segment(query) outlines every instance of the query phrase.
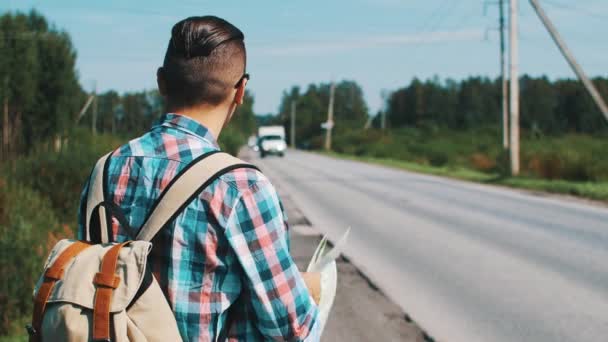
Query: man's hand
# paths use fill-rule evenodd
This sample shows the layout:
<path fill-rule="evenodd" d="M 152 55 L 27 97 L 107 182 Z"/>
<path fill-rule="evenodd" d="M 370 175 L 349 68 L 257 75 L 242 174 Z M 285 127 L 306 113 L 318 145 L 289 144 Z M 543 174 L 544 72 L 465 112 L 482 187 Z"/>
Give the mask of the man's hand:
<path fill-rule="evenodd" d="M 321 274 L 318 272 L 301 272 L 302 276 L 305 283 L 313 299 L 318 306 L 321 296 Z"/>

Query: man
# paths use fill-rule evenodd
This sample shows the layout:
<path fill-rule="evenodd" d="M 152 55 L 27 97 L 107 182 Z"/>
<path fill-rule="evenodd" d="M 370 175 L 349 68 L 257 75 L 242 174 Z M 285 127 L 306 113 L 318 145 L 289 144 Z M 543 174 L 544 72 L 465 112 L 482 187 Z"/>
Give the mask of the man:
<path fill-rule="evenodd" d="M 182 338 L 186 341 L 214 341 L 221 335 L 237 341 L 283 340 L 296 341 L 318 339 L 317 309 L 303 279 L 290 255 L 286 218 L 276 191 L 264 175 L 253 169 L 242 168 L 228 172 L 212 183 L 182 211 L 180 215 L 154 238 L 149 263 L 174 312 Z M 131 227 L 141 227 L 153 204 L 172 179 L 194 159 L 210 151 L 218 150 L 217 138 L 243 100 L 249 76 L 245 73 L 246 55 L 243 33 L 227 21 L 213 16 L 187 18 L 174 26 L 163 64 L 157 73 L 158 88 L 166 101 L 167 112 L 150 131 L 116 150 L 111 156 L 107 172 L 107 195 L 122 209 Z M 129 240 L 128 231 L 114 218 L 112 226 L 113 241 Z M 88 184 L 82 193 L 79 238 L 83 236 L 83 210 L 88 188 Z"/>

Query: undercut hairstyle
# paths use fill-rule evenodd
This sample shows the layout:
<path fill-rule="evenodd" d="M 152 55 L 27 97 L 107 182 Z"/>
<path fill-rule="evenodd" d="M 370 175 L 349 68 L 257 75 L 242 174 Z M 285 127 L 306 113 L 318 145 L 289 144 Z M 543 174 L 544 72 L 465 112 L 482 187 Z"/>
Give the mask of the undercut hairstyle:
<path fill-rule="evenodd" d="M 218 105 L 226 100 L 228 96 L 244 75 L 246 64 L 246 53 L 243 33 L 236 27 L 223 19 L 213 16 L 200 16 L 184 19 L 173 26 L 170 40 L 164 60 L 162 71 L 166 89 L 167 105 L 172 108 L 185 108 L 203 104 Z"/>

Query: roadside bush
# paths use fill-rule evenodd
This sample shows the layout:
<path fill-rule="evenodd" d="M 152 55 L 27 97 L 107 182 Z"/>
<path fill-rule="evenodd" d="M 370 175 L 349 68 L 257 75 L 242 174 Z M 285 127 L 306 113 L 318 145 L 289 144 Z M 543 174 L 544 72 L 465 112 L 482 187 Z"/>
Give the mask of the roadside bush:
<path fill-rule="evenodd" d="M 49 144 L 35 147 L 30 155 L 17 159 L 0 170 L 0 272 L 3 276 L 0 291 L 0 336 L 13 332 L 22 334 L 23 330 L 11 331 L 17 326 L 24 328 L 15 322 L 21 322 L 31 314 L 33 286 L 41 270 L 42 264 L 49 250 L 61 238 L 72 237 L 77 215 L 77 207 L 81 189 L 97 158 L 119 146 L 124 139 L 108 135 L 93 136 L 83 130 L 75 130 L 65 142 L 62 151 L 56 152 L 49 149 Z"/>
<path fill-rule="evenodd" d="M 435 151 L 431 150 L 427 152 L 428 158 L 429 161 L 432 166 L 439 167 L 447 165 L 449 160 L 449 156 L 445 152 L 439 151 Z"/>
<path fill-rule="evenodd" d="M 220 135 L 218 143 L 219 143 L 222 150 L 235 156 L 237 156 L 241 147 L 246 144 L 247 137 L 243 134 L 230 126 L 226 127 Z"/>
<path fill-rule="evenodd" d="M 567 180 L 580 181 L 598 181 L 601 177 L 601 176 L 594 167 L 593 161 L 589 158 L 585 156 L 577 156 L 575 157 L 566 159 L 560 173 L 560 178 Z"/>
<path fill-rule="evenodd" d="M 573 134 L 556 137 L 545 136 L 544 141 L 534 140 L 522 141 L 522 165 L 526 167 L 525 172 L 535 177 L 555 180 L 560 179 L 574 181 L 608 181 L 608 158 L 605 153 L 608 145 L 605 138 Z"/>
<path fill-rule="evenodd" d="M 495 160 L 493 160 L 487 155 L 483 153 L 479 152 L 470 156 L 470 162 L 472 167 L 477 170 L 484 172 L 490 172 L 496 169 L 497 164 Z"/>
<path fill-rule="evenodd" d="M 26 186 L 48 197 L 50 205 L 55 211 L 62 222 L 75 222 L 80 192 L 94 165 L 98 158 L 121 145 L 122 139 L 108 135 L 91 136 L 87 131 L 77 130 L 68 140 L 68 145 L 61 152 L 51 152 L 39 151 L 23 158 L 17 159 L 9 173 L 11 182 L 15 182 Z"/>
<path fill-rule="evenodd" d="M 311 149 L 319 150 L 324 148 L 324 135 L 319 135 L 312 137 L 310 140 L 310 145 L 309 145 Z"/>
<path fill-rule="evenodd" d="M 510 176 L 510 162 L 509 151 L 503 150 L 501 142 L 501 130 L 497 127 L 481 127 L 466 131 L 451 130 L 435 126 L 426 126 L 421 128 L 405 127 L 386 132 L 378 130 L 359 130 L 347 132 L 339 132 L 334 139 L 334 150 L 345 154 L 402 160 L 440 167 L 466 167 L 489 173 L 493 172 L 503 176 Z M 558 136 L 544 135 L 540 137 L 523 129 L 521 137 L 521 162 L 522 174 L 530 177 L 550 180 L 587 181 L 608 181 L 608 156 L 605 152 L 608 148 L 608 137 L 576 134 L 567 134 Z"/>
<path fill-rule="evenodd" d="M 48 198 L 18 183 L 8 182 L 6 178 L 0 177 L 0 273 L 2 277 L 0 284 L 0 336 L 15 332 L 10 330 L 15 328 L 13 323 L 31 315 L 32 303 L 32 291 L 50 247 L 57 240 L 71 233 L 68 226 L 61 229 L 59 221 L 49 204 Z"/>
<path fill-rule="evenodd" d="M 362 130 L 351 130 L 335 135 L 332 146 L 335 152 L 360 156 L 369 154 L 370 147 L 375 145 L 382 140 L 382 131 L 371 129 L 366 130 L 360 129 Z M 373 151 L 379 152 L 378 148 Z M 376 158 L 381 156 L 375 155 Z"/>
<path fill-rule="evenodd" d="M 395 159 L 404 160 L 410 160 L 411 156 L 407 150 L 400 147 L 391 142 L 390 141 L 390 137 L 374 143 L 369 145 L 364 148 L 364 155 L 375 158 Z"/>
<path fill-rule="evenodd" d="M 525 171 L 535 177 L 547 179 L 552 180 L 556 179 L 563 178 L 563 164 L 561 159 L 559 155 L 553 153 L 543 156 L 535 156 L 531 157 L 527 163 L 527 167 Z"/>

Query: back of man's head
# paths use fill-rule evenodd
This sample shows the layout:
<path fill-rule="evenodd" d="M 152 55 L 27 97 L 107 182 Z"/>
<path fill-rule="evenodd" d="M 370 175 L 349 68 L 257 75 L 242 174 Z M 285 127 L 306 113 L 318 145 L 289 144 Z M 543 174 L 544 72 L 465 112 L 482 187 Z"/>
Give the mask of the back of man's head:
<path fill-rule="evenodd" d="M 233 25 L 223 19 L 212 16 L 192 17 L 183 20 L 174 25 L 160 75 L 164 84 L 164 91 L 169 107 L 174 108 L 186 108 L 205 104 L 215 106 L 225 102 L 245 72 L 246 56 L 243 33 Z"/>

